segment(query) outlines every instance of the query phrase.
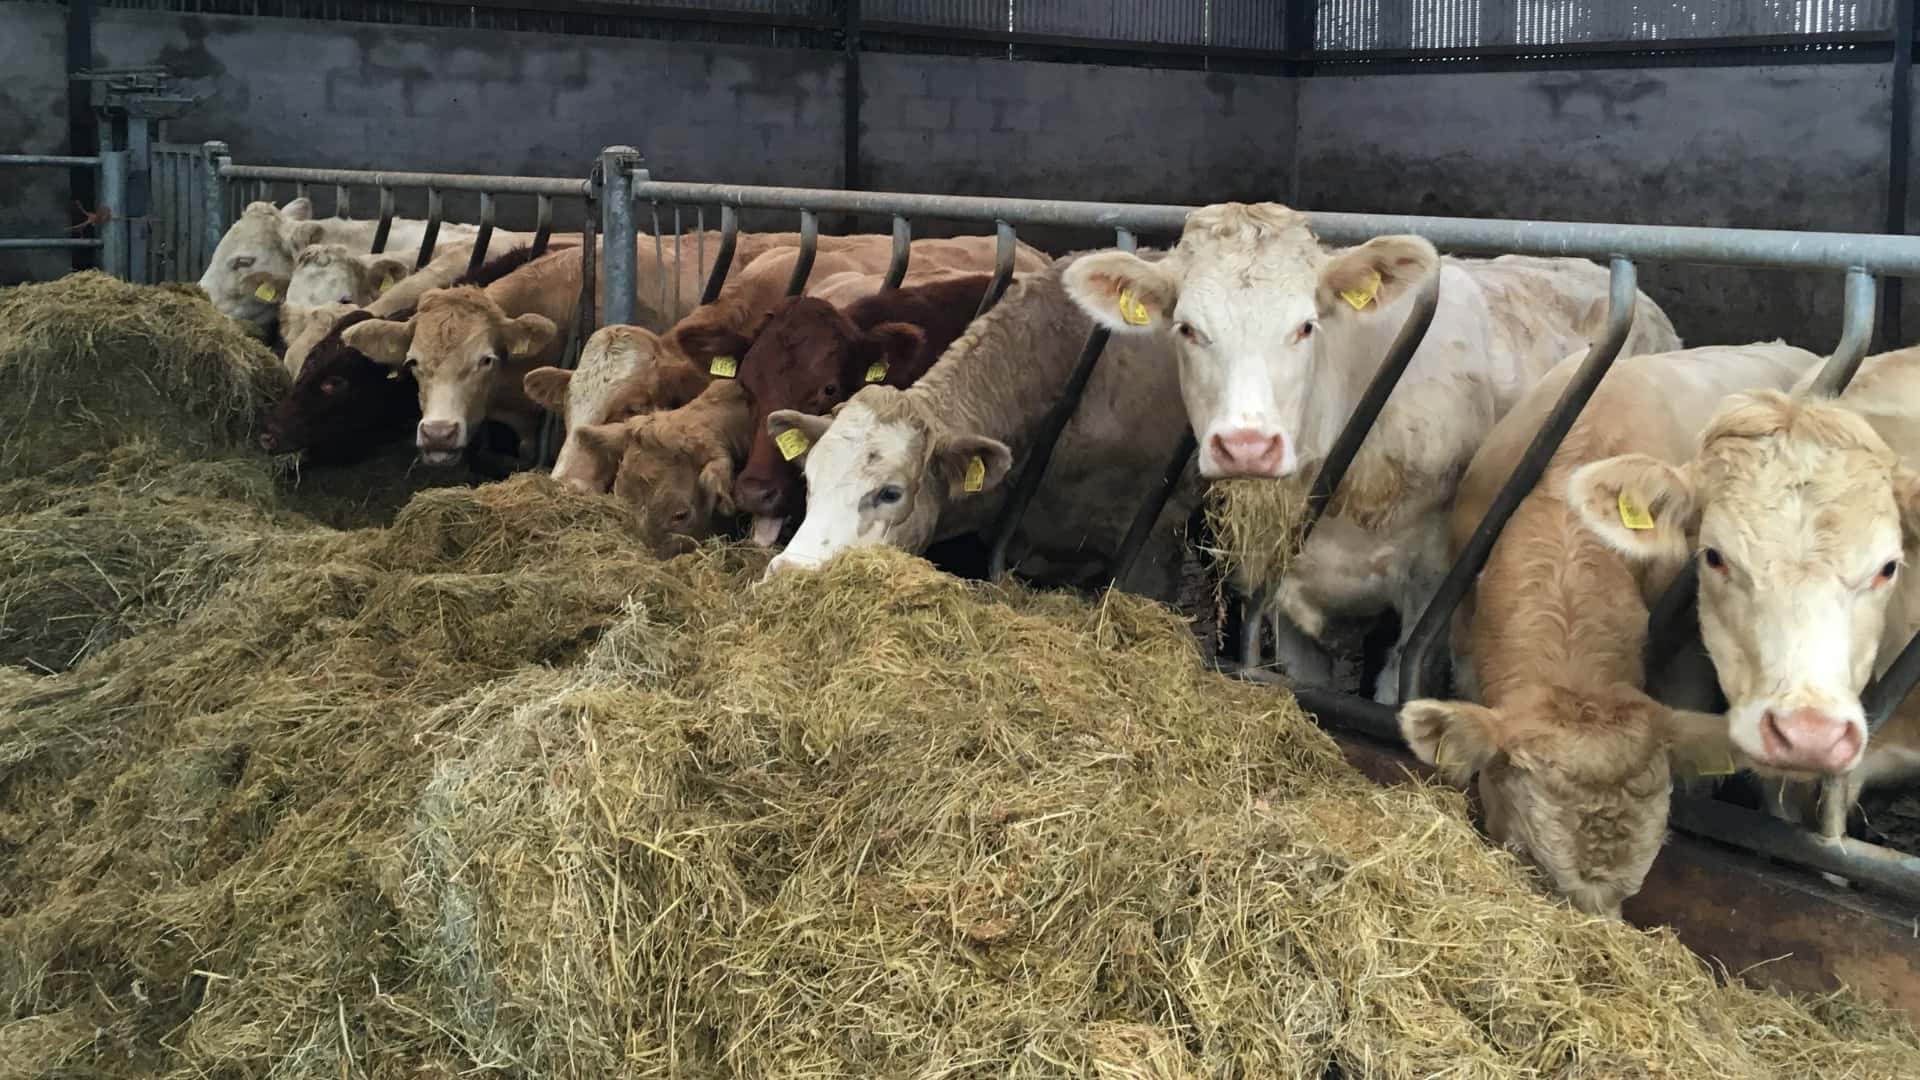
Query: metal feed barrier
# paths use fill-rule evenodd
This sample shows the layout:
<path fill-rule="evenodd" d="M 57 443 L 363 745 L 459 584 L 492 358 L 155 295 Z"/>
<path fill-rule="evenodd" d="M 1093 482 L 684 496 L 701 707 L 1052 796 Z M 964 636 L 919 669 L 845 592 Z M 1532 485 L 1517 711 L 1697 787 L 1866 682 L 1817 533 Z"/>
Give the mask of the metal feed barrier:
<path fill-rule="evenodd" d="M 1316 236 L 1343 245 L 1393 233 L 1417 233 L 1450 253 L 1593 257 L 1611 266 L 1606 332 L 1594 346 L 1415 626 L 1401 662 L 1401 700 L 1433 694 L 1445 684 L 1443 630 L 1481 569 L 1507 520 L 1533 485 L 1623 346 L 1631 320 L 1639 261 L 1844 273 L 1845 304 L 1839 345 L 1819 377 L 1820 390 L 1842 390 L 1865 354 L 1874 322 L 1876 276 L 1920 277 L 1920 237 L 1324 213 L 1306 214 Z M 438 221 L 437 191 L 478 191 L 488 198 L 476 266 L 491 230 L 491 193 L 531 193 L 541 197 L 541 237 L 549 232 L 551 197 L 576 197 L 598 204 L 606 243 L 597 323 L 586 304 L 582 330 L 633 319 L 639 209 L 648 207 L 657 257 L 673 248 L 676 270 L 683 258 L 682 213 L 692 207 L 701 236 L 695 255 L 704 264 L 706 210 L 717 207 L 722 236 L 702 293 L 703 302 L 715 298 L 730 269 L 742 210 L 797 213 L 801 256 L 787 291 L 798 294 L 811 268 L 821 212 L 889 217 L 894 243 L 886 283 L 896 286 L 907 273 L 914 216 L 991 224 L 998 236 L 996 277 L 982 311 L 1005 291 L 1020 225 L 1112 231 L 1118 246 L 1132 248 L 1138 233 L 1178 234 L 1191 207 L 656 182 L 630 147 L 608 147 L 586 180 L 235 166 L 209 146 L 209 198 L 218 198 L 220 184 L 253 183 L 259 195 L 274 183 L 339 185 L 338 206 L 345 206 L 348 184 L 381 190 L 380 246 L 392 217 L 394 188 L 424 188 L 429 194 L 430 220 Z M 1679 831 L 1842 877 L 1877 891 L 1920 903 L 1920 858 L 1852 838 L 1833 840 L 1719 800 L 1675 797 L 1672 822 Z M 1311 486 L 1306 529 L 1317 522 L 1423 337 L 1439 299 L 1437 274 L 1416 296 L 1412 312 Z M 1063 394 L 1047 417 L 994 525 L 992 575 L 1005 573 L 1008 548 L 1058 439 L 1099 359 L 1107 336 L 1097 328 L 1089 336 Z M 1340 725 L 1398 744 L 1396 710 L 1346 692 L 1294 683 L 1260 668 L 1257 646 L 1229 670 L 1246 679 L 1289 687 L 1307 710 Z M 1195 450 L 1191 433 L 1132 522 L 1115 567 L 1115 581 L 1124 577 Z M 1920 679 L 1919 637 L 1863 695 L 1873 726 L 1878 727 Z M 1692 579 L 1683 575 L 1650 618 L 1650 652 L 1670 652 L 1675 633 L 1685 629 Z M 596 283 L 589 237 L 582 293 L 591 299 Z M 216 239 L 225 217 L 208 216 L 209 236 Z M 434 230 L 430 225 L 420 262 L 429 257 Z"/>
<path fill-rule="evenodd" d="M 98 210 L 106 212 L 94 237 L 67 236 L 51 237 L 0 238 L 0 251 L 92 249 L 98 251 L 100 268 L 107 273 L 129 280 L 144 280 L 133 271 L 136 265 L 131 256 L 128 214 L 128 182 L 131 158 L 127 151 L 109 151 L 98 155 L 80 156 L 13 154 L 0 155 L 0 168 L 51 168 L 60 169 L 91 168 L 97 171 Z"/>

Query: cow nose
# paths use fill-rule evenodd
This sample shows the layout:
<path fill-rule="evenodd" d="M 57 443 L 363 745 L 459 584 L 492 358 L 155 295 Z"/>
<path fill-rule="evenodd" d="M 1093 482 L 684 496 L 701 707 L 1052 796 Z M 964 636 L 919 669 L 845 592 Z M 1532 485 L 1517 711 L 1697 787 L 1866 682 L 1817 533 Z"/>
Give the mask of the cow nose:
<path fill-rule="evenodd" d="M 270 453 L 278 452 L 279 444 L 279 438 L 270 430 L 261 432 L 258 438 L 258 442 L 263 451 Z"/>
<path fill-rule="evenodd" d="M 741 509 L 751 514 L 769 514 L 773 508 L 772 504 L 777 494 L 777 486 L 761 478 L 742 475 L 735 480 L 734 500 Z"/>
<path fill-rule="evenodd" d="M 1770 708 L 1763 713 L 1761 728 L 1762 749 L 1769 764 L 1784 768 L 1832 774 L 1844 772 L 1856 761 L 1862 747 L 1862 736 L 1858 726 L 1846 719 L 1834 718 L 1808 706 L 1783 714 Z"/>
<path fill-rule="evenodd" d="M 420 445 L 427 448 L 446 449 L 458 448 L 462 424 L 458 421 L 432 420 L 423 420 L 419 423 L 418 432 Z"/>
<path fill-rule="evenodd" d="M 1214 459 L 1226 475 L 1261 476 L 1278 476 L 1285 457 L 1285 443 L 1282 435 L 1265 433 L 1249 429 L 1237 429 L 1216 433 L 1209 442 Z"/>
<path fill-rule="evenodd" d="M 796 557 L 784 552 L 770 561 L 764 576 L 762 580 L 768 580 L 784 572 L 800 569 L 810 569 L 818 565 L 812 561 Z"/>

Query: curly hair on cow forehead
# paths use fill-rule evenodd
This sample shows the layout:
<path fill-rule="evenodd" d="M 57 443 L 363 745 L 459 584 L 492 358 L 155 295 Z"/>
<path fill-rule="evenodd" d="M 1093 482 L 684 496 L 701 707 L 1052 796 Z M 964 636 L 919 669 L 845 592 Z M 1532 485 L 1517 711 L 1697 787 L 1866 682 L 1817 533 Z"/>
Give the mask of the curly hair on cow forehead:
<path fill-rule="evenodd" d="M 1279 203 L 1259 203 L 1251 204 L 1230 202 L 1206 206 L 1193 211 L 1186 219 L 1182 234 L 1182 243 L 1195 238 L 1251 244 L 1270 239 L 1313 240 L 1305 214 Z"/>
<path fill-rule="evenodd" d="M 1734 395 L 1702 435 L 1702 446 L 1709 449 L 1726 439 L 1753 440 L 1782 435 L 1829 449 L 1845 451 L 1863 451 L 1888 458 L 1889 464 L 1896 456 L 1865 418 L 1842 406 L 1825 400 L 1802 400 L 1773 389 Z"/>

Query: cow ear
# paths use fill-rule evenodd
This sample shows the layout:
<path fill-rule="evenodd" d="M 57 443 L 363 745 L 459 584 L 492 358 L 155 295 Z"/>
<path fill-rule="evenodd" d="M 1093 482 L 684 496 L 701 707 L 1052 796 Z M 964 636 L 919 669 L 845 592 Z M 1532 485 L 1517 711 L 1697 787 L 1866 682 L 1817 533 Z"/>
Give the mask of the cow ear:
<path fill-rule="evenodd" d="M 313 216 L 313 205 L 311 199 L 305 196 L 301 196 L 290 201 L 280 208 L 280 213 L 286 220 L 303 222 L 311 220 Z"/>
<path fill-rule="evenodd" d="M 284 235 L 290 248 L 296 254 L 323 241 L 323 229 L 317 222 L 301 221 L 286 228 Z"/>
<path fill-rule="evenodd" d="M 391 287 L 410 275 L 412 268 L 411 264 L 404 260 L 388 256 L 381 256 L 367 265 L 368 281 L 376 297 L 385 294 Z"/>
<path fill-rule="evenodd" d="M 279 310 L 280 333 L 283 340 L 291 344 L 308 332 L 316 321 L 323 316 L 331 317 L 333 313 L 331 308 L 322 306 L 306 307 L 289 304 L 282 304 Z"/>
<path fill-rule="evenodd" d="M 503 344 L 509 355 L 515 358 L 524 359 L 540 354 L 547 350 L 558 337 L 557 325 L 551 320 L 536 313 L 527 313 L 507 322 L 503 335 Z"/>
<path fill-rule="evenodd" d="M 890 371 L 908 365 L 918 353 L 925 341 L 924 332 L 917 326 L 900 322 L 883 322 L 866 330 L 853 353 L 866 382 L 880 382 L 887 378 Z"/>
<path fill-rule="evenodd" d="M 732 489 L 735 470 L 734 463 L 730 455 L 722 453 L 710 458 L 700 472 L 698 479 L 699 486 L 712 497 L 715 515 L 730 517 L 737 513 L 732 498 Z"/>
<path fill-rule="evenodd" d="M 1912 547 L 1920 543 L 1920 475 L 1901 466 L 1896 466 L 1893 475 L 1893 486 L 1896 503 L 1899 509 L 1906 546 Z"/>
<path fill-rule="evenodd" d="M 553 366 L 543 366 L 529 370 L 523 378 L 523 388 L 529 398 L 544 409 L 557 414 L 562 412 L 573 372 Z"/>
<path fill-rule="evenodd" d="M 1491 708 L 1466 702 L 1420 699 L 1403 704 L 1398 715 L 1402 735 L 1416 756 L 1455 782 L 1461 781 L 1478 771 L 1499 751 L 1497 715 Z"/>
<path fill-rule="evenodd" d="M 1728 719 L 1721 714 L 1664 708 L 1659 715 L 1659 725 L 1667 746 L 1670 763 L 1675 770 L 1691 777 L 1719 777 L 1731 775 L 1741 767 L 1743 760 L 1731 738 Z"/>
<path fill-rule="evenodd" d="M 990 491 L 1003 481 L 1010 470 L 1012 459 L 1011 449 L 1004 443 L 981 435 L 964 434 L 948 436 L 941 441 L 934 452 L 934 474 L 946 477 L 949 499 L 958 499 Z"/>
<path fill-rule="evenodd" d="M 1691 466 L 1677 467 L 1647 455 L 1629 454 L 1589 463 L 1575 470 L 1567 480 L 1566 498 L 1582 523 L 1610 548 L 1638 564 L 1686 560 L 1690 537 L 1698 531 L 1699 509 Z"/>
<path fill-rule="evenodd" d="M 793 410 L 777 410 L 767 415 L 767 428 L 783 458 L 798 466 L 810 450 L 826 433 L 832 422 L 830 417 L 817 416 Z M 798 432 L 798 437 L 789 433 Z"/>
<path fill-rule="evenodd" d="M 701 395 L 714 379 L 704 368 L 676 359 L 664 358 L 654 369 L 653 408 L 663 410 L 680 408 Z"/>
<path fill-rule="evenodd" d="M 625 421 L 586 426 L 576 429 L 583 447 L 598 456 L 617 463 L 624 455 L 632 440 L 632 434 Z"/>
<path fill-rule="evenodd" d="M 367 320 L 346 329 L 341 335 L 341 342 L 376 362 L 391 366 L 399 366 L 404 363 L 411 345 L 414 329 L 411 321 Z"/>
<path fill-rule="evenodd" d="M 707 371 L 711 360 L 717 357 L 732 357 L 738 363 L 751 345 L 752 340 L 736 331 L 718 326 L 691 326 L 675 334 L 675 343 L 683 354 L 703 371 Z"/>
<path fill-rule="evenodd" d="M 269 303 L 278 301 L 284 298 L 291 279 L 286 275 L 263 270 L 250 272 L 242 278 L 242 287 L 249 293 Z"/>
<path fill-rule="evenodd" d="M 1410 235 L 1382 236 L 1336 254 L 1321 270 L 1316 304 L 1323 317 L 1345 312 L 1369 315 L 1378 312 L 1421 284 L 1430 275 L 1439 271 L 1440 258 L 1433 245 L 1421 237 Z"/>
<path fill-rule="evenodd" d="M 1163 265 L 1147 262 L 1131 252 L 1109 251 L 1083 256 L 1066 268 L 1062 280 L 1069 297 L 1099 325 L 1119 333 L 1147 333 L 1166 330 L 1179 293 L 1176 279 Z"/>

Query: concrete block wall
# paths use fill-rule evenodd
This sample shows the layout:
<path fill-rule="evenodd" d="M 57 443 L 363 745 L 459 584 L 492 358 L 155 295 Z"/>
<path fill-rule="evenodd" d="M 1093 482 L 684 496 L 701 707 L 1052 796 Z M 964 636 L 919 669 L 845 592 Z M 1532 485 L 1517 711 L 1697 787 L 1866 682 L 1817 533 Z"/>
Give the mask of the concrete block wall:
<path fill-rule="evenodd" d="M 67 92 L 65 66 L 65 8 L 54 4 L 0 3 L 0 153 L 59 154 L 67 153 Z M 62 231 L 79 219 L 69 202 L 67 170 L 0 168 L 0 237 L 43 237 L 76 235 Z M 45 280 L 67 272 L 73 263 L 67 252 L 0 252 L 0 284 L 26 280 Z"/>

